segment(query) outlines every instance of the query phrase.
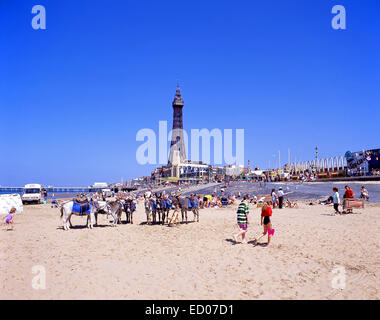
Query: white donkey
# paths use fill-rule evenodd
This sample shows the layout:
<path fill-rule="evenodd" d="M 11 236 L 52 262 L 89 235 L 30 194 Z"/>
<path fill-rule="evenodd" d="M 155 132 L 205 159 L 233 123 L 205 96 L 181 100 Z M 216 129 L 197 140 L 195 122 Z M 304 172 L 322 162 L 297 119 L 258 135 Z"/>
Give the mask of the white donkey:
<path fill-rule="evenodd" d="M 122 208 L 122 204 L 120 200 L 115 200 L 117 201 L 99 201 L 97 202 L 97 206 L 98 210 L 94 213 L 95 221 L 95 225 L 97 225 L 98 218 L 98 214 L 105 213 L 107 214 L 107 219 L 109 214 L 113 217 L 113 221 L 110 225 L 116 227 L 117 223 L 119 220 L 121 216 Z"/>
<path fill-rule="evenodd" d="M 60 205 L 61 217 L 63 221 L 63 226 L 64 230 L 69 230 L 72 225 L 70 219 L 72 214 L 81 215 L 81 216 L 86 215 L 87 217 L 87 222 L 86 226 L 91 229 L 93 228 L 95 217 L 95 213 L 99 210 L 96 201 L 92 201 L 90 202 L 90 206 L 89 213 L 83 213 L 73 212 L 74 202 L 75 201 L 69 201 Z"/>

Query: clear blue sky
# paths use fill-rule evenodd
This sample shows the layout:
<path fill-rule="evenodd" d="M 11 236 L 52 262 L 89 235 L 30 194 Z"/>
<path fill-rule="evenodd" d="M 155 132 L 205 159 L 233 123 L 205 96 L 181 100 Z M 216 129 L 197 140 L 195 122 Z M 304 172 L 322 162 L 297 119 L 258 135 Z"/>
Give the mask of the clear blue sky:
<path fill-rule="evenodd" d="M 185 103 L 184 112 L 184 129 L 245 128 L 245 160 L 264 168 L 281 149 L 282 164 L 287 162 L 287 149 L 291 148 L 291 159 L 308 160 L 314 158 L 314 147 L 318 145 L 321 157 L 343 155 L 345 151 L 380 147 L 379 117 L 380 113 L 380 0 L 330 1 L 326 0 L 228 1 L 187 0 L 177 1 L 34 0 L 30 1 L 0 0 L 0 89 L 1 129 L 0 185 L 20 186 L 32 182 L 58 186 L 85 186 L 97 181 L 115 181 L 150 174 L 152 167 L 136 164 L 136 149 L 142 143 L 136 141 L 137 130 L 144 128 L 158 129 L 158 120 L 168 120 L 172 126 L 172 101 L 179 78 Z M 336 31 L 331 28 L 331 9 L 336 4 L 344 5 L 347 11 L 347 30 Z M 37 4 L 45 5 L 47 30 L 33 30 L 31 8 Z"/>

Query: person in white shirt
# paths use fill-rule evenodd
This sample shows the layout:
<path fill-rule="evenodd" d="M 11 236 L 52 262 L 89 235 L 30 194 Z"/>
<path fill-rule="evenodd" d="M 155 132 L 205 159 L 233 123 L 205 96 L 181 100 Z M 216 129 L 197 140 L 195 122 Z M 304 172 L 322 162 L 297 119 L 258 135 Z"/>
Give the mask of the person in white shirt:
<path fill-rule="evenodd" d="M 282 209 L 283 205 L 283 201 L 284 193 L 282 187 L 280 187 L 278 193 L 277 192 L 278 196 L 279 204 L 279 209 Z"/>
<path fill-rule="evenodd" d="M 335 212 L 335 213 L 342 214 L 339 210 L 340 198 L 338 190 L 335 186 L 333 189 L 333 201 Z"/>

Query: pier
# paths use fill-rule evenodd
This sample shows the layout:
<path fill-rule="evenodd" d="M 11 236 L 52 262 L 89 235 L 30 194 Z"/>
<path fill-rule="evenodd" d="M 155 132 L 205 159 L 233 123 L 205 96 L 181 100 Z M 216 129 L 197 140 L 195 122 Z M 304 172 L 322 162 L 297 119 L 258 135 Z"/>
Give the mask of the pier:
<path fill-rule="evenodd" d="M 100 191 L 102 190 L 101 188 L 77 187 L 47 187 L 45 188 L 48 193 L 87 193 Z M 0 194 L 11 193 L 19 193 L 19 194 L 23 193 L 24 189 L 24 187 L 0 187 Z"/>

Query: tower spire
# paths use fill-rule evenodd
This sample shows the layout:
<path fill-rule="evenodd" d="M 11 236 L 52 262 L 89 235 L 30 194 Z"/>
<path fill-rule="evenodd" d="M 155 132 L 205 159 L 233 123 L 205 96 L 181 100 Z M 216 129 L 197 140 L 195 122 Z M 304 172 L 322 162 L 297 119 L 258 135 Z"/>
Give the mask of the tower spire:
<path fill-rule="evenodd" d="M 180 89 L 179 83 L 177 81 L 177 87 L 175 96 L 173 102 L 173 107 L 176 106 L 182 106 L 184 105 L 184 101 L 183 101 Z"/>

